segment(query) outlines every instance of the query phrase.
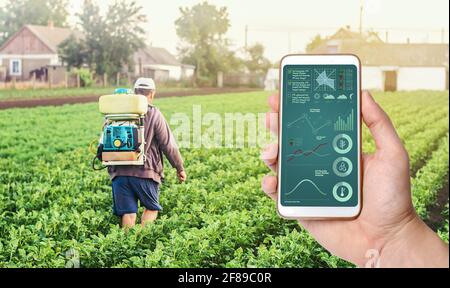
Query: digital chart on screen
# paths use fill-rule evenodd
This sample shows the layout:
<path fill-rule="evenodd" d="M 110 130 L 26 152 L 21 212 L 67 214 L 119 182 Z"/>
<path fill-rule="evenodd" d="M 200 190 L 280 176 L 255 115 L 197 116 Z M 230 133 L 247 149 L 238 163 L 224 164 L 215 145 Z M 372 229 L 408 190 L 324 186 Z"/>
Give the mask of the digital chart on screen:
<path fill-rule="evenodd" d="M 283 87 L 282 140 L 281 167 L 282 171 L 281 192 L 281 204 L 285 206 L 355 206 L 357 202 L 358 175 L 357 171 L 358 159 L 358 127 L 357 70 L 354 65 L 286 65 L 283 70 Z"/>

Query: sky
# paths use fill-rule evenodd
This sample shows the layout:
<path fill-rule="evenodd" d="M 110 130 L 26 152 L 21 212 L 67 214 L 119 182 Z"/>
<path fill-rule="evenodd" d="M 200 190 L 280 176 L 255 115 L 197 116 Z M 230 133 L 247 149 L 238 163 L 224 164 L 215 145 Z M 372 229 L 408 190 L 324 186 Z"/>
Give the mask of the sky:
<path fill-rule="evenodd" d="M 210 5 L 227 6 L 231 25 L 226 36 L 231 40 L 234 50 L 245 46 L 245 30 L 248 26 L 247 41 L 248 45 L 262 43 L 266 48 L 266 56 L 272 61 L 278 61 L 284 54 L 304 51 L 306 44 L 317 34 L 324 36 L 331 34 L 341 27 L 349 25 L 355 31 L 359 31 L 360 13 L 360 7 L 363 6 L 362 19 L 363 30 L 372 29 L 380 32 L 380 36 L 385 39 L 387 30 L 388 42 L 394 42 L 405 43 L 409 37 L 410 42 L 420 42 L 437 43 L 449 41 L 449 0 L 443 0 L 305 0 L 209 0 Z M 143 12 L 147 15 L 148 21 L 144 26 L 147 33 L 146 43 L 159 47 L 164 47 L 176 55 L 180 42 L 176 34 L 174 22 L 180 16 L 179 7 L 190 7 L 204 0 L 136 0 L 143 8 Z M 69 0 L 72 24 L 76 22 L 75 13 L 80 11 L 82 0 Z M 97 0 L 103 11 L 114 0 Z"/>

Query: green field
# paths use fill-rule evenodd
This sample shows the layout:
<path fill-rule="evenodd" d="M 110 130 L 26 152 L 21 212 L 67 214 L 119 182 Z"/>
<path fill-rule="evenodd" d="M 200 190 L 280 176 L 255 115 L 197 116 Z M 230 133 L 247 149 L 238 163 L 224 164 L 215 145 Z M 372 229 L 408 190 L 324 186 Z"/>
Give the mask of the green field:
<path fill-rule="evenodd" d="M 182 149 L 189 180 L 184 184 L 178 184 L 174 170 L 166 164 L 166 181 L 161 190 L 161 203 L 164 209 L 155 223 L 144 228 L 137 226 L 127 232 L 119 228 L 119 221 L 111 212 L 112 203 L 110 181 L 105 171 L 94 171 L 90 168 L 92 156 L 88 150 L 89 143 L 98 137 L 102 122 L 96 103 L 64 106 L 1 110 L 0 118 L 0 267 L 64 267 L 70 258 L 66 253 L 72 248 L 79 256 L 82 267 L 340 267 L 351 265 L 330 255 L 293 221 L 282 220 L 277 216 L 274 205 L 260 190 L 260 178 L 269 171 L 259 159 L 259 148 L 227 149 Z M 448 184 L 449 92 L 420 92 L 377 93 L 375 97 L 390 115 L 410 154 L 414 203 L 422 218 L 428 221 L 437 197 Z M 159 99 L 155 103 L 167 117 L 176 112 L 191 112 L 193 104 L 202 104 L 202 112 L 263 112 L 267 110 L 267 92 L 248 93 Z M 442 220 L 434 226 L 441 236 L 448 241 L 448 194 L 442 210 Z M 374 145 L 368 131 L 363 129 L 363 151 L 373 151 Z"/>

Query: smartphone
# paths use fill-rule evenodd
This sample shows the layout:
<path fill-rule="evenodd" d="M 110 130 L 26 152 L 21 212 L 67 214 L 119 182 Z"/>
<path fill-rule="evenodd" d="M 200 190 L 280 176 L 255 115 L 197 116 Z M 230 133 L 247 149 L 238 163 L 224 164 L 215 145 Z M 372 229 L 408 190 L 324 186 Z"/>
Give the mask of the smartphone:
<path fill-rule="evenodd" d="M 361 118 L 360 97 L 361 67 L 359 58 L 354 55 L 340 54 L 328 55 L 287 55 L 281 60 L 280 69 L 279 147 L 278 170 L 278 193 L 277 210 L 281 217 L 288 218 L 328 219 L 333 218 L 356 218 L 361 210 Z"/>

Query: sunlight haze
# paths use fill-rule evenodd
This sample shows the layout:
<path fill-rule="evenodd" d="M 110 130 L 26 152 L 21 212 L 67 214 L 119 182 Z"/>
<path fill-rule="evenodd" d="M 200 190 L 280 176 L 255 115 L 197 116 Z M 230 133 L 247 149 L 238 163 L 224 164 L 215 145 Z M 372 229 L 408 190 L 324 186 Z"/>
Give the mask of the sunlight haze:
<path fill-rule="evenodd" d="M 227 34 L 236 49 L 245 45 L 245 26 L 248 25 L 248 45 L 259 42 L 266 46 L 266 56 L 272 61 L 276 61 L 285 54 L 292 52 L 302 52 L 310 39 L 319 33 L 325 36 L 331 34 L 339 28 L 348 25 L 355 31 L 359 30 L 360 5 L 364 5 L 362 26 L 364 30 L 373 29 L 380 32 L 380 37 L 384 40 L 386 36 L 386 29 L 389 29 L 389 42 L 406 42 L 408 37 L 413 42 L 424 42 L 433 43 L 448 42 L 449 20 L 449 4 L 447 0 L 414 1 L 400 0 L 393 1 L 383 0 L 344 0 L 340 1 L 320 0 L 311 1 L 299 0 L 259 1 L 225 0 L 211 0 L 207 2 L 220 6 L 228 7 L 231 26 Z M 176 54 L 179 40 L 176 34 L 174 22 L 180 15 L 179 6 L 189 7 L 202 2 L 198 0 L 173 0 L 169 1 L 141 0 L 137 2 L 143 6 L 143 10 L 148 16 L 148 22 L 145 28 L 148 32 L 147 43 L 156 46 L 164 47 Z M 73 15 L 81 9 L 82 1 L 70 0 L 71 23 L 75 23 L 76 19 Z M 104 10 L 112 0 L 97 1 Z"/>

